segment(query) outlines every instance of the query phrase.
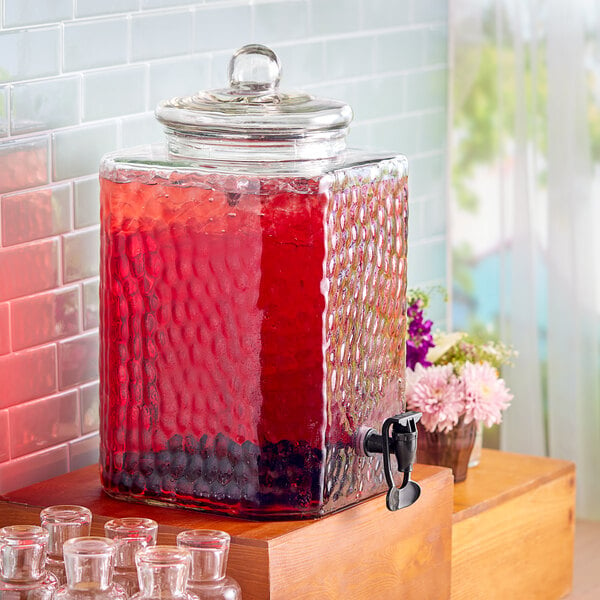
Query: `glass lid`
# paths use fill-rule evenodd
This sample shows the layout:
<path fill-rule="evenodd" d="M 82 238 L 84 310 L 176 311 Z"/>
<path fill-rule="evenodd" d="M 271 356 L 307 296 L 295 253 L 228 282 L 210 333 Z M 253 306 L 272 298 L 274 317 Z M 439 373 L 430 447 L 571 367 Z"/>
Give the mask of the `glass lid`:
<path fill-rule="evenodd" d="M 219 137 L 223 135 L 230 137 L 242 137 L 251 139 L 298 138 L 311 133 L 345 130 L 352 119 L 352 109 L 341 101 L 315 97 L 301 92 L 283 92 L 279 90 L 281 67 L 277 55 L 268 47 L 251 43 L 234 52 L 229 64 L 229 88 L 200 92 L 192 96 L 162 101 L 155 110 L 158 120 L 171 130 L 203 136 Z"/>

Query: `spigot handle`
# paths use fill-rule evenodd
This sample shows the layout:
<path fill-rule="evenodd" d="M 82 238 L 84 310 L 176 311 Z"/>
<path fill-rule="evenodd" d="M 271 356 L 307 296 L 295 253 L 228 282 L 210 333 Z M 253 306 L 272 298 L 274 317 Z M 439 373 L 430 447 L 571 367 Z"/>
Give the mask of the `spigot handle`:
<path fill-rule="evenodd" d="M 387 418 L 382 425 L 382 432 L 380 436 L 374 429 L 367 432 L 364 441 L 364 449 L 366 454 L 379 453 L 383 454 L 384 473 L 388 487 L 386 502 L 387 507 L 391 512 L 410 505 L 416 501 L 420 495 L 421 490 L 419 485 L 410 479 L 410 473 L 416 456 L 417 438 L 416 422 L 421 418 L 421 413 L 411 411 Z M 392 445 L 398 464 L 398 471 L 404 475 L 400 487 L 396 486 L 392 473 L 390 451 Z"/>

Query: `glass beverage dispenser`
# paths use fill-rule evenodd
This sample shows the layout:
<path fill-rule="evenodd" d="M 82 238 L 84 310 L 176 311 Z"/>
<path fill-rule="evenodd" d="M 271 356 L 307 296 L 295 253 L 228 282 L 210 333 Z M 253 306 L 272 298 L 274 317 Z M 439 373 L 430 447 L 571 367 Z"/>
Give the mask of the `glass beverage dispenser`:
<path fill-rule="evenodd" d="M 236 51 L 229 65 L 230 87 L 162 102 L 155 112 L 166 131 L 167 144 L 105 155 L 101 167 L 101 476 L 104 489 L 113 496 L 149 502 L 164 502 L 249 518 L 296 518 L 320 516 L 351 505 L 389 488 L 387 505 L 392 509 L 411 504 L 419 494 L 419 486 L 410 480 L 418 414 L 403 412 L 406 316 L 407 164 L 405 157 L 347 150 L 345 138 L 353 113 L 345 103 L 279 90 L 280 64 L 274 53 L 264 46 L 250 45 Z M 390 456 L 394 454 L 404 478 L 400 487 L 392 480 Z M 382 436 L 368 430 L 386 422 Z"/>

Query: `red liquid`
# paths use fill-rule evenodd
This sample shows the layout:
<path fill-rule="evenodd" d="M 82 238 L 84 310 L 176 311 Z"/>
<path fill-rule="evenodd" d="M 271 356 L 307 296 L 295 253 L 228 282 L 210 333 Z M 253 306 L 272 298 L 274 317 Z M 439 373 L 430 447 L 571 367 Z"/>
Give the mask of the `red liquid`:
<path fill-rule="evenodd" d="M 398 231 L 385 233 L 382 222 L 379 246 L 355 239 L 356 231 L 375 231 L 368 222 L 358 230 L 350 221 L 360 222 L 359 205 L 346 223 L 332 225 L 335 196 L 319 192 L 319 181 L 268 179 L 260 181 L 260 194 L 235 194 L 209 189 L 199 176 L 179 176 L 177 183 L 158 179 L 144 182 L 145 174 L 138 179 L 122 183 L 102 179 L 101 390 L 101 455 L 103 483 L 108 492 L 199 506 L 223 512 L 257 516 L 316 513 L 343 481 L 349 481 L 347 447 L 355 427 L 366 422 L 373 426 L 400 409 L 397 373 L 402 357 L 398 341 L 403 325 L 403 287 L 395 284 L 405 266 L 403 260 L 392 261 L 391 255 L 406 248 L 396 243 Z M 406 197 L 396 204 L 395 220 L 403 224 Z M 359 318 L 346 309 L 349 304 L 370 310 Z M 366 269 L 348 278 L 343 273 L 355 263 Z M 356 478 L 366 459 L 349 471 Z M 365 488 L 375 490 L 380 482 L 376 477 Z M 343 243 L 342 256 L 330 250 Z M 341 227 L 335 242 L 331 242 L 332 231 Z M 348 246 L 361 255 L 348 257 Z M 377 202 L 370 209 L 377 216 Z"/>

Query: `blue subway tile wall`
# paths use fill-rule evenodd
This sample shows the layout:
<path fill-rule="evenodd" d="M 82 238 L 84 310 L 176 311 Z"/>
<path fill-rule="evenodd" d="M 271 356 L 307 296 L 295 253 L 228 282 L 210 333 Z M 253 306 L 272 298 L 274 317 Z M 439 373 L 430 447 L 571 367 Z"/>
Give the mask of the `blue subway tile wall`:
<path fill-rule="evenodd" d="M 228 62 L 233 50 L 252 41 L 273 46 L 283 63 L 282 87 L 343 99 L 355 108 L 350 144 L 406 153 L 410 166 L 409 286 L 445 284 L 447 275 L 446 231 L 447 32 L 448 0 L 135 0 L 0 0 L 0 370 L 0 494 L 93 462 L 98 457 L 98 292 L 99 210 L 97 169 L 101 155 L 114 149 L 160 141 L 164 135 L 152 112 L 160 99 L 226 85 Z M 434 305 L 436 319 L 443 324 L 444 306 Z"/>

